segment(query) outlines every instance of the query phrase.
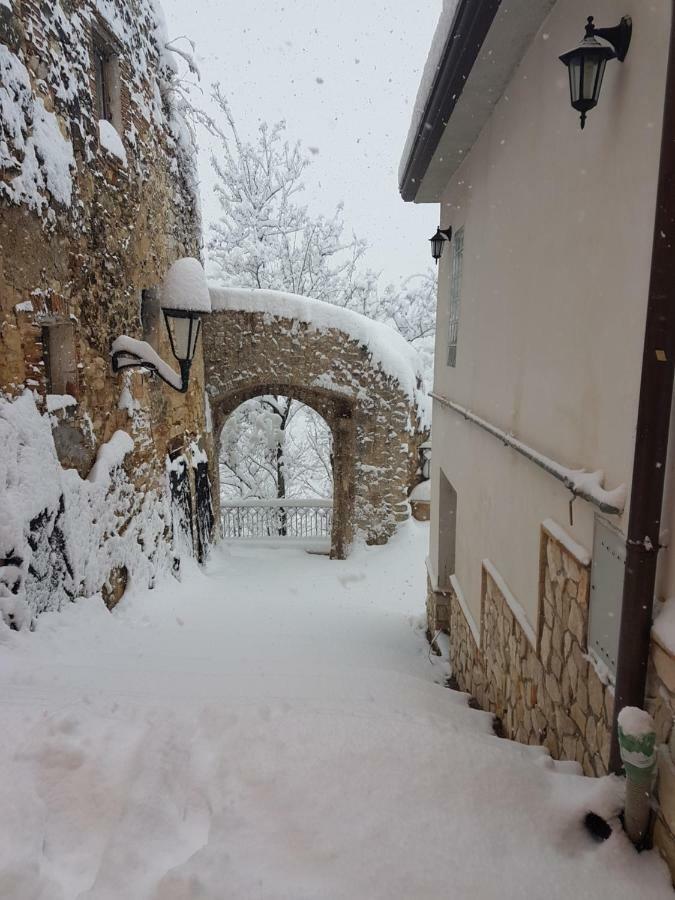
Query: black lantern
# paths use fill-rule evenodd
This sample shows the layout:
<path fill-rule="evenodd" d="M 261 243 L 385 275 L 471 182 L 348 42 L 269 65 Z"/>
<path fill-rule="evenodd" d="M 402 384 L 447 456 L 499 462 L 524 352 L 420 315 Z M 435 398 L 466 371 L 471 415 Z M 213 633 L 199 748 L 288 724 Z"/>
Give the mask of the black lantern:
<path fill-rule="evenodd" d="M 162 308 L 169 336 L 172 353 L 179 363 L 181 371 L 181 377 L 186 389 L 189 372 L 195 354 L 201 323 L 200 314 L 192 311 L 170 308 Z"/>
<path fill-rule="evenodd" d="M 580 125 L 584 129 L 587 112 L 597 105 L 607 60 L 615 58 L 622 62 L 627 54 L 632 32 L 632 23 L 630 17 L 623 17 L 619 25 L 612 28 L 596 28 L 593 23 L 593 16 L 588 16 L 584 39 L 577 47 L 558 58 L 568 67 L 571 102 L 572 107 L 580 113 Z M 607 44 L 597 39 L 602 38 Z"/>
<path fill-rule="evenodd" d="M 211 309 L 209 292 L 201 263 L 197 259 L 187 257 L 177 260 L 169 269 L 162 286 L 162 308 L 172 352 L 180 367 L 180 375 L 164 361 L 149 343 L 123 335 L 117 338 L 112 345 L 112 372 L 117 372 L 124 368 L 139 367 L 154 373 L 176 390 L 182 393 L 187 392 L 191 365 L 195 355 L 201 324 L 201 315 Z"/>
<path fill-rule="evenodd" d="M 112 368 L 114 373 L 126 368 L 140 367 L 155 374 L 176 390 L 182 393 L 187 391 L 191 365 L 195 355 L 201 322 L 201 313 L 196 311 L 171 308 L 162 308 L 173 354 L 179 364 L 180 376 L 167 364 L 163 361 L 157 352 L 146 342 L 123 336 L 112 343 Z"/>
<path fill-rule="evenodd" d="M 452 229 L 441 230 L 439 225 L 435 234 L 430 238 L 432 257 L 438 265 L 438 260 L 441 258 L 444 242 L 451 240 L 452 234 Z"/>
<path fill-rule="evenodd" d="M 421 444 L 418 451 L 419 457 L 419 464 L 421 476 L 423 480 L 429 480 L 430 476 L 432 445 L 429 440 Z"/>

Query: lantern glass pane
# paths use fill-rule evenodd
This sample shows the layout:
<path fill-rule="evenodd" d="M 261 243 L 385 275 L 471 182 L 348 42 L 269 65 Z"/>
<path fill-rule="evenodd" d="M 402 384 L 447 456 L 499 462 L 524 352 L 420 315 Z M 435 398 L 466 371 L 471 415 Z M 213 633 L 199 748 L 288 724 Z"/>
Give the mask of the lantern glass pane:
<path fill-rule="evenodd" d="M 584 59 L 582 85 L 582 100 L 591 101 L 595 98 L 597 99 L 595 92 L 597 71 L 601 61 L 594 55 Z"/>
<path fill-rule="evenodd" d="M 596 79 L 594 87 L 593 96 L 594 103 L 597 103 L 599 96 L 600 92 L 607 60 L 602 58 L 599 63 L 596 75 Z"/>
<path fill-rule="evenodd" d="M 190 358 L 190 335 L 192 323 L 190 317 L 182 317 L 167 315 L 167 326 L 170 332 L 172 347 L 174 354 L 178 360 L 186 360 Z"/>
<path fill-rule="evenodd" d="M 568 69 L 569 70 L 570 88 L 571 98 L 572 104 L 576 103 L 580 98 L 581 86 L 581 80 L 582 62 L 580 57 L 575 57 L 570 61 Z"/>
<path fill-rule="evenodd" d="M 197 341 L 199 333 L 201 321 L 198 317 L 193 319 L 191 319 L 192 325 L 191 339 L 190 343 L 189 358 L 191 361 L 194 357 L 196 350 Z"/>

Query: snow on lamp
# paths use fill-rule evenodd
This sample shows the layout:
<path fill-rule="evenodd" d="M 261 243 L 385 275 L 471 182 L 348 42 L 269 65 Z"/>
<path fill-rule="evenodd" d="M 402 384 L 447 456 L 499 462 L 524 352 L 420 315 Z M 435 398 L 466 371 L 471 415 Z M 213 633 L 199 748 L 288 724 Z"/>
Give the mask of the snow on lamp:
<path fill-rule="evenodd" d="M 451 240 L 452 234 L 452 229 L 450 228 L 442 230 L 439 225 L 435 234 L 430 238 L 432 258 L 436 261 L 436 265 L 441 257 L 444 243 Z"/>
<path fill-rule="evenodd" d="M 113 373 L 128 367 L 141 367 L 153 372 L 172 387 L 182 393 L 187 391 L 191 366 L 196 350 L 201 323 L 201 315 L 211 310 L 210 297 L 203 269 L 200 262 L 193 258 L 181 258 L 170 267 L 162 286 L 161 303 L 172 352 L 180 366 L 180 376 L 164 361 L 148 343 L 125 336 L 118 337 L 112 344 L 112 361 Z"/>
<path fill-rule="evenodd" d="M 632 22 L 630 17 L 623 17 L 618 25 L 612 28 L 596 28 L 593 22 L 593 16 L 588 16 L 584 38 L 578 46 L 558 58 L 568 67 L 571 106 L 580 113 L 580 123 L 582 130 L 585 125 L 587 113 L 597 105 L 607 61 L 616 58 L 621 62 L 625 59 L 630 43 L 632 31 Z"/>

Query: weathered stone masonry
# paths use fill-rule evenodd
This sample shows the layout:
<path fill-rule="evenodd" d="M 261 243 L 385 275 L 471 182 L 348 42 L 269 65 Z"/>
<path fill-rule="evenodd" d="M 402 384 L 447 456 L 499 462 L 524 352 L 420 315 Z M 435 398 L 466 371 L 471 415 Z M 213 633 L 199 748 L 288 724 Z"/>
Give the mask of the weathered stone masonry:
<path fill-rule="evenodd" d="M 207 388 L 213 413 L 214 431 L 218 437 L 226 419 L 242 401 L 267 393 L 292 397 L 314 408 L 326 420 L 334 435 L 334 514 L 332 556 L 344 557 L 356 530 L 361 532 L 370 543 L 384 543 L 408 513 L 407 496 L 419 477 L 418 447 L 429 437 L 417 421 L 418 412 L 404 389 L 374 362 L 366 347 L 338 329 L 313 329 L 308 323 L 277 315 L 228 309 L 212 312 L 203 325 Z"/>
<path fill-rule="evenodd" d="M 175 258 L 200 255 L 200 222 L 188 150 L 178 139 L 168 54 L 162 45 L 156 10 L 151 0 L 59 0 L 48 3 L 12 0 L 10 8 L 0 4 L 1 83 L 20 92 L 8 100 L 25 120 L 18 134 L 7 119 L 0 122 L 4 144 L 0 174 L 0 396 L 12 401 L 27 388 L 35 392 L 39 408 L 45 412 L 49 393 L 69 393 L 78 404 L 63 407 L 51 417 L 56 448 L 62 466 L 87 477 L 99 450 L 118 429 L 131 433 L 135 447 L 125 460 L 121 475 L 138 493 L 118 524 L 122 534 L 145 498 L 154 497 L 167 528 L 142 549 L 155 569 L 168 554 L 172 527 L 165 503 L 167 495 L 166 459 L 199 444 L 212 460 L 212 440 L 206 429 L 202 352 L 198 348 L 188 393 L 181 396 L 151 376 L 135 373 L 113 376 L 110 364 L 110 343 L 121 333 L 149 340 L 166 360 L 172 359 L 163 323 L 159 323 L 157 288 Z M 118 135 L 126 153 L 127 163 L 102 145 L 99 134 L 93 49 L 95 31 L 104 32 L 117 50 Z M 26 180 L 39 118 L 49 121 L 73 159 L 69 172 L 60 162 L 60 181 L 48 178 L 39 146 L 37 182 Z M 72 331 L 72 362 L 60 390 L 50 383 L 49 344 L 59 326 Z M 120 573 L 111 573 L 108 587 L 118 595 Z M 105 585 L 79 584 L 73 590 L 94 590 Z"/>

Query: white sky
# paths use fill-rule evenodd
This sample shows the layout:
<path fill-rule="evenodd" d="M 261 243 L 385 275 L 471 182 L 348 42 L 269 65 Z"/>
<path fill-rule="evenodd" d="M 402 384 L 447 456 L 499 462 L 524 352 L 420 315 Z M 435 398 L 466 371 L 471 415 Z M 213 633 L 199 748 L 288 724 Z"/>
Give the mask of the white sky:
<path fill-rule="evenodd" d="M 202 0 L 162 0 L 170 39 L 186 34 L 197 44 L 196 57 L 201 70 L 205 109 L 212 111 L 208 102 L 209 85 L 218 79 L 229 99 L 242 134 L 252 135 L 259 121 L 286 120 L 288 141 L 300 139 L 306 148 L 318 148 L 307 171 L 304 203 L 315 213 L 331 214 L 339 201 L 344 200 L 346 226 L 370 242 L 368 265 L 382 273 L 382 285 L 427 269 L 431 263 L 428 239 L 435 229 L 438 216 L 437 206 L 404 204 L 398 192 L 397 171 L 421 74 L 442 4 L 441 0 Z M 205 236 L 219 209 L 213 194 L 206 135 L 201 135 L 200 165 Z"/>

